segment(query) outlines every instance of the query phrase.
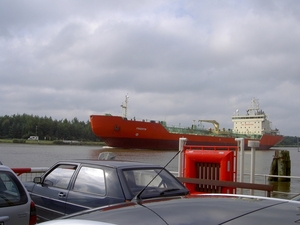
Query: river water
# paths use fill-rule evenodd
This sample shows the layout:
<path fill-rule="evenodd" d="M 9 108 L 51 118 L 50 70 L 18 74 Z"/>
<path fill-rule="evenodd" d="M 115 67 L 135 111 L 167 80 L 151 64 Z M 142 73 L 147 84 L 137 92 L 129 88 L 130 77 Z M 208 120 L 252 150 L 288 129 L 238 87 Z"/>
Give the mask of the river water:
<path fill-rule="evenodd" d="M 116 155 L 116 159 L 145 162 L 156 164 L 164 166 L 168 163 L 167 169 L 171 171 L 178 171 L 178 159 L 176 156 L 173 161 L 169 162 L 176 154 L 176 151 L 137 150 L 131 149 L 104 148 L 99 146 L 69 146 L 47 145 L 41 145 L 37 144 L 33 145 L 25 144 L 12 144 L 0 143 L 0 161 L 4 164 L 10 167 L 50 167 L 59 160 L 70 159 L 96 159 L 101 152 L 106 151 L 112 152 Z M 291 164 L 291 175 L 300 177 L 300 153 L 298 148 L 292 148 L 283 147 L 279 148 L 272 148 L 271 150 L 261 151 L 256 151 L 255 156 L 255 174 L 269 174 L 270 168 L 275 150 L 287 150 L 290 152 Z M 292 179 L 291 182 L 287 182 L 275 183 L 275 189 L 281 191 L 295 193 L 300 193 L 300 179 Z M 249 174 L 250 172 L 250 162 L 251 158 L 250 151 L 245 151 L 245 160 L 244 173 Z M 259 179 L 258 183 L 263 183 L 262 178 L 256 178 Z M 244 181 L 248 181 L 246 177 Z"/>

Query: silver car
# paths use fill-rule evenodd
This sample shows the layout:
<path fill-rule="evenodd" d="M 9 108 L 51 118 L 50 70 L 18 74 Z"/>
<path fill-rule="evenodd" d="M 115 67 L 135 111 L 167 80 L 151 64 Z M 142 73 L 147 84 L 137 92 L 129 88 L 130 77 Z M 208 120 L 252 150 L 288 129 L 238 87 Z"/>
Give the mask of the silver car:
<path fill-rule="evenodd" d="M 36 224 L 36 211 L 34 202 L 31 199 L 27 191 L 16 175 L 11 169 L 6 166 L 2 165 L 0 161 L 0 225 L 31 225 Z"/>

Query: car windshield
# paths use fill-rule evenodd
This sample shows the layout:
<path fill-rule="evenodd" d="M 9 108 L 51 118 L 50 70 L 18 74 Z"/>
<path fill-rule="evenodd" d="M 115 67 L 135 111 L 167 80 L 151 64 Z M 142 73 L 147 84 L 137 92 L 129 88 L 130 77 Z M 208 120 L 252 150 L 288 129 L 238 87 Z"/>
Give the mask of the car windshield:
<path fill-rule="evenodd" d="M 125 170 L 124 173 L 130 192 L 131 190 L 132 197 L 136 196 L 144 187 L 146 187 L 140 197 L 146 198 L 155 197 L 167 194 L 169 195 L 173 192 L 180 193 L 181 190 L 181 194 L 186 193 L 186 190 L 183 185 L 165 170 L 160 168 L 156 169 L 145 169 Z"/>

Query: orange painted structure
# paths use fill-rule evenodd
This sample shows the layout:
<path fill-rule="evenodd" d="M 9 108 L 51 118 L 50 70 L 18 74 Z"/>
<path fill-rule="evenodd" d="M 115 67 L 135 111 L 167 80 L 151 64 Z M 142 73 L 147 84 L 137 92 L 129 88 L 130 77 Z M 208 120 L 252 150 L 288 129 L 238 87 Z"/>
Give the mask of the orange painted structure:
<path fill-rule="evenodd" d="M 183 156 L 183 168 L 181 168 L 184 178 L 196 178 L 209 180 L 230 181 L 235 182 L 237 174 L 236 172 L 237 166 L 237 147 L 219 146 L 194 146 L 184 145 L 182 154 Z M 236 194 L 236 188 L 228 187 L 223 187 L 219 190 L 220 187 L 212 185 L 199 184 L 185 183 L 186 187 L 190 190 L 191 194 L 200 193 L 227 193 Z"/>
<path fill-rule="evenodd" d="M 206 130 L 197 129 L 196 127 L 186 128 L 181 128 L 167 127 L 163 121 L 144 121 L 130 120 L 125 117 L 108 115 L 91 115 L 90 118 L 91 127 L 94 134 L 102 140 L 107 146 L 123 148 L 146 149 L 169 150 L 178 150 L 179 138 L 186 137 L 188 145 L 219 146 L 236 146 L 237 144 L 234 138 L 245 138 L 245 149 L 248 149 L 248 140 L 255 140 L 260 141 L 260 147 L 257 149 L 266 150 L 272 147 L 284 139 L 282 135 L 267 134 L 259 135 L 245 135 L 232 133 L 220 134 L 222 133 L 217 134 Z"/>
<path fill-rule="evenodd" d="M 189 127 L 185 128 L 180 127 L 168 126 L 165 121 L 158 121 L 152 120 L 148 121 L 144 120 L 139 121 L 134 118 L 130 120 L 127 118 L 128 96 L 126 94 L 125 103 L 120 106 L 124 109 L 124 116 L 113 116 L 109 114 L 105 115 L 90 115 L 90 122 L 93 133 L 109 146 L 123 148 L 149 149 L 166 150 L 178 150 L 179 138 L 187 138 L 187 144 L 191 145 L 214 146 L 237 146 L 235 138 L 244 138 L 244 149 L 248 149 L 248 140 L 253 140 L 260 141 L 260 150 L 266 150 L 281 142 L 283 138 L 278 129 L 272 130 L 271 123 L 268 119 L 266 114 L 260 109 L 257 98 L 252 100 L 252 104 L 247 111 L 247 115 L 239 115 L 238 110 L 232 118 L 233 124 L 233 130 L 220 129 L 218 121 L 212 120 L 199 120 L 200 124 L 193 124 Z M 201 125 L 202 122 L 212 123 L 215 128 L 205 129 Z"/>

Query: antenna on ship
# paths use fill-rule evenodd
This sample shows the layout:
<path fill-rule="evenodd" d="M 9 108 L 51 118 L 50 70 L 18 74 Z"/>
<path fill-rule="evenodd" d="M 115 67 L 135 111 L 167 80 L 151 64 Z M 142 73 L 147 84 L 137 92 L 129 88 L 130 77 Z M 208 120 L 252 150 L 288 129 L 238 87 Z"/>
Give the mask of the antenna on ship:
<path fill-rule="evenodd" d="M 257 113 L 259 110 L 259 104 L 258 99 L 254 98 L 253 98 L 251 102 L 251 106 L 248 108 L 247 113 L 249 115 L 251 114 L 252 116 L 251 112 L 254 112 L 254 114 L 258 114 Z"/>
<path fill-rule="evenodd" d="M 128 100 L 129 97 L 128 94 L 125 96 L 125 105 L 123 102 L 121 106 L 124 110 L 124 113 L 123 114 L 124 118 L 127 118 L 127 114 Z"/>

